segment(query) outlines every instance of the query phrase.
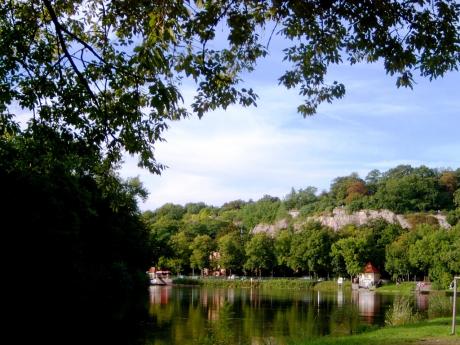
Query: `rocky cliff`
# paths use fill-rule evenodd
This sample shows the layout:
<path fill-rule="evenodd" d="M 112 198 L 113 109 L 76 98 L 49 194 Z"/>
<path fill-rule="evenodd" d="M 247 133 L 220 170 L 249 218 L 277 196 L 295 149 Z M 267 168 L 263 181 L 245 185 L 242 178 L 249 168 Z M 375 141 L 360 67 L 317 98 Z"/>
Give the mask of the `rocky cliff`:
<path fill-rule="evenodd" d="M 358 226 L 365 225 L 376 219 L 382 219 L 392 224 L 398 224 L 404 228 L 411 228 L 411 224 L 403 215 L 397 214 L 389 210 L 363 210 L 349 214 L 347 212 L 344 208 L 340 207 L 334 209 L 330 215 L 314 216 L 307 218 L 307 221 L 315 221 L 320 223 L 324 226 L 330 227 L 336 231 L 347 225 L 353 224 Z M 289 223 L 285 218 L 273 224 L 260 224 L 255 227 L 252 232 L 253 233 L 265 232 L 273 236 L 279 230 L 288 228 Z M 440 214 L 428 215 L 425 217 L 431 217 L 435 219 L 442 228 L 448 229 L 452 226 L 446 221 L 446 216 Z M 300 222 L 294 222 L 294 228 L 299 229 L 305 221 Z M 298 218 L 298 213 L 290 213 L 293 219 Z"/>

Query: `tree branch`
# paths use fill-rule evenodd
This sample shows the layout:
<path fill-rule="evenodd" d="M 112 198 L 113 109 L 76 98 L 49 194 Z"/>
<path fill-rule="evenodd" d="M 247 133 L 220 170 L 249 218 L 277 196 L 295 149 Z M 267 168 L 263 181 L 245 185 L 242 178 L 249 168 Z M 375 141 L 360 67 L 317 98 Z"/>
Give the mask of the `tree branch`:
<path fill-rule="evenodd" d="M 61 31 L 62 31 L 67 34 L 81 44 L 91 52 L 97 58 L 105 64 L 107 64 L 107 62 L 96 52 L 94 48 L 82 39 L 70 31 L 59 23 L 57 23 L 59 26 Z M 43 0 L 46 1 L 48 0 Z"/>
<path fill-rule="evenodd" d="M 80 72 L 68 50 L 66 46 L 65 40 L 62 34 L 62 27 L 58 20 L 57 16 L 49 0 L 42 0 L 49 13 L 52 21 L 55 27 L 56 31 L 61 47 L 63 50 L 64 54 L 67 58 L 72 67 L 72 68 L 87 91 L 94 103 L 95 103 L 98 108 L 99 106 L 97 99 L 90 87 L 88 82 L 81 72 Z"/>

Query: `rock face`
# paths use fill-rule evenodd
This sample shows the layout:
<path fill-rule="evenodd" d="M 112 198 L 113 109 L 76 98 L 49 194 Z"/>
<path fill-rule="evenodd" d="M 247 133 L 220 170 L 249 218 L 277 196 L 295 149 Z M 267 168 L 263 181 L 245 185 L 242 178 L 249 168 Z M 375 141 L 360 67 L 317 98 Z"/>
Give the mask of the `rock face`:
<path fill-rule="evenodd" d="M 307 221 L 313 221 L 318 222 L 324 226 L 330 227 L 336 231 L 347 225 L 353 224 L 358 226 L 365 225 L 376 219 L 382 219 L 392 224 L 397 224 L 406 229 L 411 228 L 411 226 L 404 216 L 385 209 L 381 210 L 363 210 L 349 214 L 347 212 L 344 208 L 338 207 L 333 210 L 332 215 L 307 217 Z M 272 236 L 273 236 L 280 230 L 288 228 L 289 224 L 288 219 L 282 219 L 273 224 L 258 224 L 252 231 L 253 234 L 264 232 Z M 440 214 L 430 215 L 430 216 L 436 219 L 441 227 L 447 229 L 451 228 L 450 224 L 446 221 L 446 217 Z M 301 228 L 302 223 L 295 223 L 293 228 L 297 230 Z M 290 215 L 294 218 L 297 218 L 298 212 Z"/>
<path fill-rule="evenodd" d="M 435 215 L 432 216 L 437 219 L 439 223 L 440 227 L 447 229 L 450 229 L 452 226 L 447 222 L 446 217 L 446 216 L 439 214 Z"/>
<path fill-rule="evenodd" d="M 382 219 L 392 224 L 398 224 L 404 228 L 410 228 L 411 226 L 403 215 L 396 214 L 389 210 L 362 210 L 354 213 L 348 214 L 345 209 L 338 207 L 340 208 L 335 208 L 330 216 L 317 216 L 309 217 L 308 220 L 316 221 L 335 230 L 336 231 L 347 225 L 353 224 L 358 226 L 367 224 L 376 219 Z M 451 227 L 446 220 L 445 216 L 439 214 L 431 216 L 437 219 L 440 226 L 447 229 Z"/>
<path fill-rule="evenodd" d="M 287 229 L 289 224 L 287 219 L 282 219 L 272 224 L 260 224 L 256 225 L 252 231 L 253 234 L 264 232 L 272 236 L 274 236 L 278 231 L 283 229 Z"/>

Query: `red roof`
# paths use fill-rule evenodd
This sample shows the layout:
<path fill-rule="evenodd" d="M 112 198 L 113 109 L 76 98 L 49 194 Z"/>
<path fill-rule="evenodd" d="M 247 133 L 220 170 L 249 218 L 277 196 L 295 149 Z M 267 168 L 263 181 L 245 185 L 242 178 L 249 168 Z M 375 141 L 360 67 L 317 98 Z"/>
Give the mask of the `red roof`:
<path fill-rule="evenodd" d="M 373 266 L 371 262 L 368 262 L 364 268 L 363 274 L 364 273 L 380 273 L 378 269 L 377 268 Z"/>

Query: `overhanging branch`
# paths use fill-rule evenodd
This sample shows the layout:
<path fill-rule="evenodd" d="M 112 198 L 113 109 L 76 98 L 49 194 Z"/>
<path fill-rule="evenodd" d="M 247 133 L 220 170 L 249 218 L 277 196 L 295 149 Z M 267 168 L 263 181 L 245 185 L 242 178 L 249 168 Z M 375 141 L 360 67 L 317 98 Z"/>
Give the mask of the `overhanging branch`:
<path fill-rule="evenodd" d="M 98 108 L 99 106 L 97 99 L 90 87 L 88 82 L 81 72 L 80 72 L 67 48 L 65 40 L 62 33 L 62 27 L 58 20 L 57 16 L 49 0 L 42 0 L 49 13 L 52 21 L 55 27 L 56 32 L 60 44 L 64 54 L 68 60 L 71 65 L 73 70 L 77 74 L 78 78 L 85 88 L 91 98 Z"/>

